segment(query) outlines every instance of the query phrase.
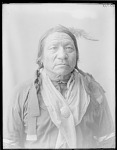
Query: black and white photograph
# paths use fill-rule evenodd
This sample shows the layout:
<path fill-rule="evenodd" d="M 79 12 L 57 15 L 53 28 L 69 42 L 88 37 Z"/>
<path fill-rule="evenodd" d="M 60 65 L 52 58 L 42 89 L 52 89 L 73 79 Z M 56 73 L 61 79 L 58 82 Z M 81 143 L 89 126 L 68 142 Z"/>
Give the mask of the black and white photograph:
<path fill-rule="evenodd" d="M 36 149 L 47 148 L 45 149 L 81 148 L 85 149 L 96 148 L 115 148 L 115 4 L 111 3 L 10 3 L 2 5 L 2 50 L 3 94 L 2 104 L 3 112 L 3 149 L 28 149 L 26 148 Z"/>

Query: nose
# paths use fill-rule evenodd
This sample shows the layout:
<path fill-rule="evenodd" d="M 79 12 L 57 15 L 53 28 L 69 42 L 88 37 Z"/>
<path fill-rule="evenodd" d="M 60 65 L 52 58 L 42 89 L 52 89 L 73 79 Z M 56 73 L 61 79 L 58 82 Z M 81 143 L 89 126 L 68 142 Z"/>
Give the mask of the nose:
<path fill-rule="evenodd" d="M 58 51 L 57 55 L 59 59 L 66 59 L 67 57 L 67 53 L 65 51 L 64 47 L 60 46 Z"/>

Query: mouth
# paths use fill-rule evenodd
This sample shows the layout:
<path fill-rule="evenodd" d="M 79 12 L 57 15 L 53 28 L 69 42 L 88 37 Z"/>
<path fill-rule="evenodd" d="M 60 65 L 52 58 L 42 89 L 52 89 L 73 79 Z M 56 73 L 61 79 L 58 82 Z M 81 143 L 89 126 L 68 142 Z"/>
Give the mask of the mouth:
<path fill-rule="evenodd" d="M 55 66 L 68 66 L 68 64 L 58 64 Z"/>
<path fill-rule="evenodd" d="M 62 68 L 66 69 L 70 67 L 69 66 L 68 64 L 58 64 L 54 67 L 58 68 Z"/>

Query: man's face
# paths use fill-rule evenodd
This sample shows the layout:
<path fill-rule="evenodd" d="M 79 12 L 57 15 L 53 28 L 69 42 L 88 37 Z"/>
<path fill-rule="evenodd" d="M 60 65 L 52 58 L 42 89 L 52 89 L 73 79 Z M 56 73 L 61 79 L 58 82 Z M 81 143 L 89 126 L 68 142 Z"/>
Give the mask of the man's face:
<path fill-rule="evenodd" d="M 76 51 L 73 40 L 72 39 L 68 34 L 59 32 L 55 32 L 51 34 L 45 39 L 43 48 L 44 48 L 43 58 L 42 59 L 45 70 L 46 69 L 56 74 L 61 75 L 66 75 L 70 73 L 74 68 L 76 64 Z"/>

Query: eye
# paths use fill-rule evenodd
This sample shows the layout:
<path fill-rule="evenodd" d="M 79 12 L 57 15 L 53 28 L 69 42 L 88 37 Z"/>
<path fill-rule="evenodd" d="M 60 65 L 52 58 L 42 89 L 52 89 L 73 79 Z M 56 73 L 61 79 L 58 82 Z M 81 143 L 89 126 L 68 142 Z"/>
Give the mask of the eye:
<path fill-rule="evenodd" d="M 59 48 L 56 46 L 52 46 L 48 49 L 51 50 L 53 52 L 57 50 Z"/>
<path fill-rule="evenodd" d="M 53 46 L 49 49 L 57 49 L 57 47 L 55 46 Z"/>
<path fill-rule="evenodd" d="M 66 46 L 65 49 L 69 52 L 75 51 L 73 50 L 75 49 L 71 46 Z"/>

